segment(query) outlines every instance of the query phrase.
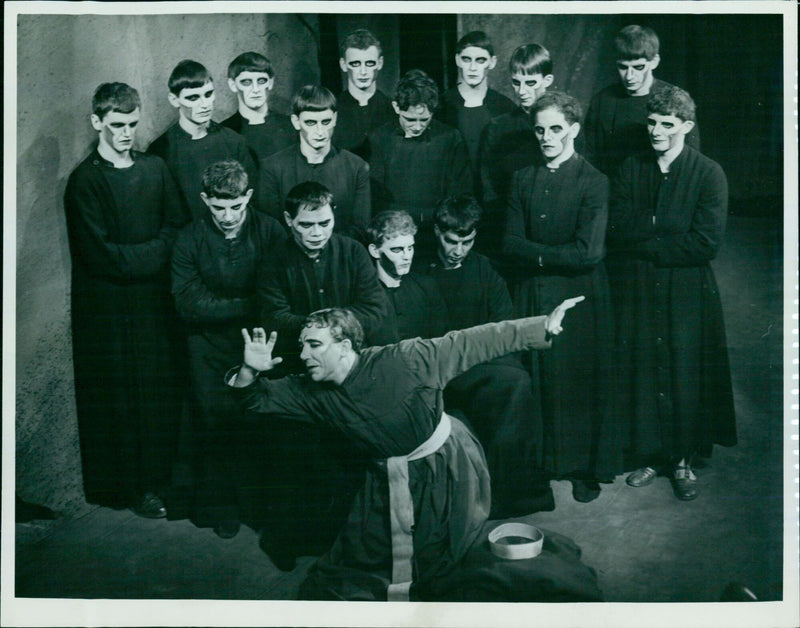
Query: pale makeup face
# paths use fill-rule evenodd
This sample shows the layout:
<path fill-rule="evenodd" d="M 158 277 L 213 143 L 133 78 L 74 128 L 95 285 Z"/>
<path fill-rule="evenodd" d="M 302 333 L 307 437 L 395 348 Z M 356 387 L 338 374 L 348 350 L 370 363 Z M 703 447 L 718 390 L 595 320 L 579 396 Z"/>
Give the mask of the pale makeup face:
<path fill-rule="evenodd" d="M 383 269 L 390 277 L 398 279 L 410 271 L 414 253 L 415 240 L 414 235 L 408 234 L 404 235 L 397 235 L 388 239 L 384 240 L 380 247 L 370 244 L 368 248 L 371 256 L 376 259 Z"/>
<path fill-rule="evenodd" d="M 320 208 L 312 210 L 306 209 L 300 209 L 295 217 L 291 218 L 288 212 L 284 212 L 284 217 L 296 243 L 308 254 L 313 256 L 318 255 L 330 239 L 334 226 L 334 213 L 329 203 Z"/>
<path fill-rule="evenodd" d="M 423 104 L 409 107 L 406 111 L 401 111 L 396 102 L 393 102 L 393 107 L 399 118 L 399 124 L 406 138 L 418 137 L 427 129 L 431 122 L 433 117 L 427 105 Z"/>
<path fill-rule="evenodd" d="M 339 60 L 341 70 L 346 73 L 349 86 L 359 90 L 368 90 L 376 82 L 378 73 L 383 68 L 383 58 L 376 46 L 371 46 L 365 50 L 353 48 L 348 48 L 345 52 L 345 57 Z"/>
<path fill-rule="evenodd" d="M 554 108 L 548 108 L 536 113 L 534 125 L 534 132 L 543 155 L 547 161 L 557 160 L 566 150 L 571 153 L 574 149 L 574 140 L 580 129 L 579 123 L 569 124 L 562 112 Z"/>
<path fill-rule="evenodd" d="M 337 114 L 329 109 L 317 112 L 313 111 L 305 111 L 300 113 L 299 116 L 295 115 L 290 116 L 294 127 L 299 132 L 300 142 L 315 150 L 320 151 L 330 146 L 331 140 L 336 124 Z"/>
<path fill-rule="evenodd" d="M 662 115 L 654 113 L 649 113 L 647 120 L 647 125 L 648 133 L 651 145 L 657 153 L 662 154 L 673 149 L 681 149 L 685 140 L 685 135 L 693 128 L 694 124 L 692 121 L 684 121 L 673 115 Z"/>
<path fill-rule="evenodd" d="M 168 96 L 170 103 L 179 110 L 179 115 L 186 120 L 196 125 L 202 125 L 210 122 L 213 112 L 215 97 L 215 91 L 212 83 L 208 81 L 203 86 L 195 88 L 183 88 L 178 96 L 171 93 Z"/>
<path fill-rule="evenodd" d="M 485 81 L 489 71 L 495 67 L 497 60 L 496 56 L 490 55 L 488 51 L 482 48 L 473 46 L 469 46 L 455 56 L 455 62 L 459 72 L 459 80 L 472 87 L 476 87 Z"/>
<path fill-rule="evenodd" d="M 95 114 L 90 115 L 93 128 L 99 133 L 99 142 L 109 150 L 120 155 L 127 153 L 132 149 L 140 117 L 140 111 L 137 107 L 131 113 L 109 112 L 101 119 Z"/>
<path fill-rule="evenodd" d="M 512 75 L 511 80 L 513 89 L 516 97 L 520 105 L 525 111 L 529 111 L 538 98 L 545 93 L 546 89 L 553 83 L 553 75 L 549 74 L 544 77 L 541 73 L 533 74 L 523 74 L 517 73 Z"/>
<path fill-rule="evenodd" d="M 201 192 L 201 198 L 211 212 L 213 222 L 226 236 L 236 232 L 241 226 L 246 218 L 248 203 L 252 195 L 252 188 L 246 194 L 234 199 L 227 199 L 212 197 L 208 197 L 205 192 Z"/>
<path fill-rule="evenodd" d="M 299 340 L 301 348 L 300 358 L 304 363 L 310 378 L 314 381 L 335 381 L 337 375 L 342 367 L 342 359 L 349 346 L 349 340 L 337 341 L 332 337 L 329 327 L 319 327 L 312 325 L 303 327 Z"/>
<path fill-rule="evenodd" d="M 617 60 L 616 66 L 620 79 L 623 86 L 629 94 L 638 96 L 648 94 L 653 81 L 653 70 L 659 65 L 660 58 L 657 54 L 653 59 L 649 60 L 645 58 L 641 58 L 633 60 Z"/>
<path fill-rule="evenodd" d="M 446 268 L 457 268 L 466 258 L 474 245 L 476 236 L 476 229 L 465 236 L 461 236 L 457 233 L 453 231 L 447 231 L 443 232 L 435 224 L 434 229 L 437 240 L 437 246 L 440 259 Z"/>
<path fill-rule="evenodd" d="M 243 71 L 234 79 L 228 79 L 228 83 L 231 90 L 236 93 L 239 102 L 249 109 L 256 111 L 264 109 L 267 105 L 268 95 L 274 84 L 274 78 L 263 72 Z"/>

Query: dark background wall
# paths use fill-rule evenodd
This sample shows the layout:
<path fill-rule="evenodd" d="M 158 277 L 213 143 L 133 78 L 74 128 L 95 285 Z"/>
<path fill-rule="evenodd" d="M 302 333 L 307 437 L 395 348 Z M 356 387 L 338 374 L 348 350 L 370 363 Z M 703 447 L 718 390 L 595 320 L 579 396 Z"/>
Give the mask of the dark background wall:
<path fill-rule="evenodd" d="M 18 19 L 17 204 L 17 346 L 16 451 L 18 492 L 25 498 L 69 513 L 82 505 L 72 374 L 69 304 L 70 261 L 61 199 L 68 174 L 89 151 L 94 134 L 89 123 L 91 93 L 100 82 L 123 80 L 140 89 L 144 105 L 138 144 L 143 149 L 176 118 L 166 99 L 168 74 L 179 59 L 192 58 L 205 63 L 215 78 L 218 121 L 233 112 L 236 103 L 224 80 L 228 61 L 244 50 L 257 50 L 270 57 L 276 69 L 275 108 L 286 112 L 293 92 L 305 83 L 321 82 L 337 93 L 344 87 L 338 65 L 338 42 L 348 31 L 362 26 L 371 29 L 383 43 L 385 64 L 378 86 L 391 96 L 399 76 L 412 67 L 423 67 L 444 86 L 454 85 L 453 47 L 457 38 L 468 30 L 483 29 L 493 38 L 499 62 L 489 79 L 494 88 L 512 97 L 507 65 L 512 50 L 522 43 L 539 42 L 550 50 L 555 60 L 555 87 L 572 93 L 586 106 L 593 93 L 615 80 L 612 35 L 626 23 L 650 24 L 660 34 L 662 61 L 656 75 L 688 89 L 697 102 L 704 152 L 721 163 L 729 178 L 732 213 L 772 216 L 778 223 L 782 218 L 783 119 L 782 16 L 763 15 L 520 15 L 215 14 L 211 15 L 107 16 L 22 15 Z"/>

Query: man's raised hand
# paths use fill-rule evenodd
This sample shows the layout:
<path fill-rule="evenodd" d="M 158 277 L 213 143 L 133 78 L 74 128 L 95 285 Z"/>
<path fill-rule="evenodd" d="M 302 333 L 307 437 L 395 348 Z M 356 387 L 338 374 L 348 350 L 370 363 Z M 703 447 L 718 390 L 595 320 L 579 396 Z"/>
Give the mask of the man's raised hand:
<path fill-rule="evenodd" d="M 244 365 L 257 372 L 265 371 L 269 371 L 276 365 L 282 362 L 282 358 L 278 357 L 273 359 L 272 354 L 277 338 L 277 332 L 274 331 L 270 333 L 268 338 L 263 328 L 254 328 L 252 340 L 246 328 L 241 330 L 244 341 L 244 357 L 243 361 Z"/>
<path fill-rule="evenodd" d="M 572 298 L 567 299 L 555 308 L 547 317 L 545 323 L 545 327 L 548 334 L 553 335 L 559 335 L 563 330 L 561 325 L 566 311 L 585 299 L 584 295 Z"/>

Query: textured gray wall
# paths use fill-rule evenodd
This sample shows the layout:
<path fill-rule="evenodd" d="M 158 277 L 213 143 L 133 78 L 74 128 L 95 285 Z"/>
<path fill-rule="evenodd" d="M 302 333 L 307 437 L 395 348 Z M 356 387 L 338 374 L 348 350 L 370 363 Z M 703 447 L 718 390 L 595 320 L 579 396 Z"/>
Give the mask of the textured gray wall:
<path fill-rule="evenodd" d="M 73 382 L 69 309 L 70 261 L 62 199 L 68 173 L 87 155 L 95 136 L 89 122 L 92 92 L 103 81 L 125 81 L 138 89 L 142 98 L 142 121 L 136 143 L 141 151 L 177 118 L 167 99 L 167 79 L 176 62 L 189 57 L 206 65 L 214 77 L 217 94 L 216 121 L 228 116 L 235 108 L 235 98 L 226 85 L 227 63 L 244 50 L 256 50 L 270 57 L 276 69 L 275 108 L 285 110 L 295 88 L 319 80 L 315 16 L 232 14 L 209 15 L 111 16 L 20 15 L 18 20 L 17 211 L 17 319 L 16 341 L 17 373 L 16 424 L 17 491 L 24 499 L 72 514 L 85 507 L 82 492 Z"/>

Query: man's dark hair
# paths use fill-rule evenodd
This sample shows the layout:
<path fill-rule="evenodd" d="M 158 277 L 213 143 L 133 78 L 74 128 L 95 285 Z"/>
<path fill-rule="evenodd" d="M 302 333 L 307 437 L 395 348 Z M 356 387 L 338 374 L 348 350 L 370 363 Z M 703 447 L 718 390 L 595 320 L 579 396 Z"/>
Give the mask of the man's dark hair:
<path fill-rule="evenodd" d="M 352 31 L 345 37 L 340 46 L 340 58 L 345 59 L 346 50 L 350 48 L 361 50 L 366 50 L 372 46 L 377 48 L 379 56 L 382 55 L 382 49 L 380 41 L 368 30 L 363 28 Z"/>
<path fill-rule="evenodd" d="M 482 214 L 482 209 L 478 202 L 473 195 L 466 193 L 455 196 L 450 196 L 440 201 L 434 215 L 434 222 L 441 233 L 451 231 L 462 237 L 468 236 L 478 227 Z"/>
<path fill-rule="evenodd" d="M 124 83 L 118 82 L 100 84 L 95 91 L 92 100 L 92 113 L 102 120 L 109 112 L 116 112 L 128 114 L 141 107 L 141 101 L 137 90 Z"/>
<path fill-rule="evenodd" d="M 400 80 L 396 90 L 395 101 L 401 111 L 405 111 L 413 107 L 420 105 L 426 105 L 431 113 L 438 107 L 439 91 L 434 80 L 427 75 L 423 70 L 417 69 L 412 69 L 405 74 Z"/>
<path fill-rule="evenodd" d="M 292 113 L 297 116 L 306 111 L 319 112 L 330 109 L 334 113 L 337 109 L 337 101 L 335 96 L 331 91 L 324 87 L 312 85 L 307 85 L 300 88 L 293 97 L 292 104 Z"/>
<path fill-rule="evenodd" d="M 168 82 L 169 91 L 177 97 L 183 89 L 191 89 L 201 87 L 207 83 L 212 81 L 212 77 L 206 68 L 198 62 L 191 60 L 182 60 L 175 66 L 170 75 Z"/>
<path fill-rule="evenodd" d="M 614 38 L 614 45 L 617 55 L 617 59 L 629 61 L 644 58 L 651 61 L 655 56 L 659 54 L 659 38 L 653 29 L 636 25 L 628 25 L 619 31 Z"/>
<path fill-rule="evenodd" d="M 387 240 L 400 235 L 415 235 L 417 232 L 417 227 L 413 219 L 407 212 L 400 210 L 388 210 L 379 213 L 373 217 L 367 229 L 367 242 L 379 247 Z"/>
<path fill-rule="evenodd" d="M 255 72 L 268 74 L 269 78 L 273 78 L 274 74 L 271 62 L 264 56 L 259 53 L 250 50 L 239 55 L 228 65 L 228 78 L 235 80 L 242 72 Z"/>
<path fill-rule="evenodd" d="M 209 198 L 228 199 L 235 199 L 244 195 L 248 188 L 248 176 L 242 165 L 237 160 L 223 160 L 210 165 L 204 170 L 202 180 L 202 190 Z"/>
<path fill-rule="evenodd" d="M 509 61 L 509 71 L 512 75 L 516 74 L 529 75 L 541 74 L 544 77 L 553 73 L 553 65 L 550 53 L 547 49 L 536 43 L 532 43 L 518 46 L 513 52 Z"/>
<path fill-rule="evenodd" d="M 455 52 L 458 56 L 465 48 L 472 46 L 486 50 L 490 56 L 494 56 L 494 48 L 492 43 L 488 36 L 484 31 L 477 30 L 475 31 L 471 31 L 460 38 L 456 45 Z"/>
<path fill-rule="evenodd" d="M 572 96 L 563 92 L 554 90 L 547 92 L 537 99 L 530 112 L 531 121 L 534 121 L 536 113 L 548 109 L 554 109 L 563 114 L 567 122 L 571 125 L 582 120 L 582 111 L 581 106 L 578 100 Z"/>
<path fill-rule="evenodd" d="M 361 324 L 351 311 L 343 308 L 328 308 L 313 312 L 307 316 L 304 327 L 328 328 L 334 341 L 339 342 L 349 338 L 353 350 L 358 351 L 363 346 L 364 334 Z"/>
<path fill-rule="evenodd" d="M 672 115 L 684 121 L 696 121 L 696 106 L 689 93 L 678 87 L 671 85 L 665 85 L 653 92 L 647 102 L 647 109 L 649 113 L 654 113 L 660 115 Z"/>
<path fill-rule="evenodd" d="M 289 191 L 284 204 L 285 211 L 294 219 L 301 210 L 313 211 L 321 208 L 327 204 L 330 204 L 333 210 L 333 194 L 327 187 L 320 183 L 312 181 L 306 181 L 296 185 Z"/>

